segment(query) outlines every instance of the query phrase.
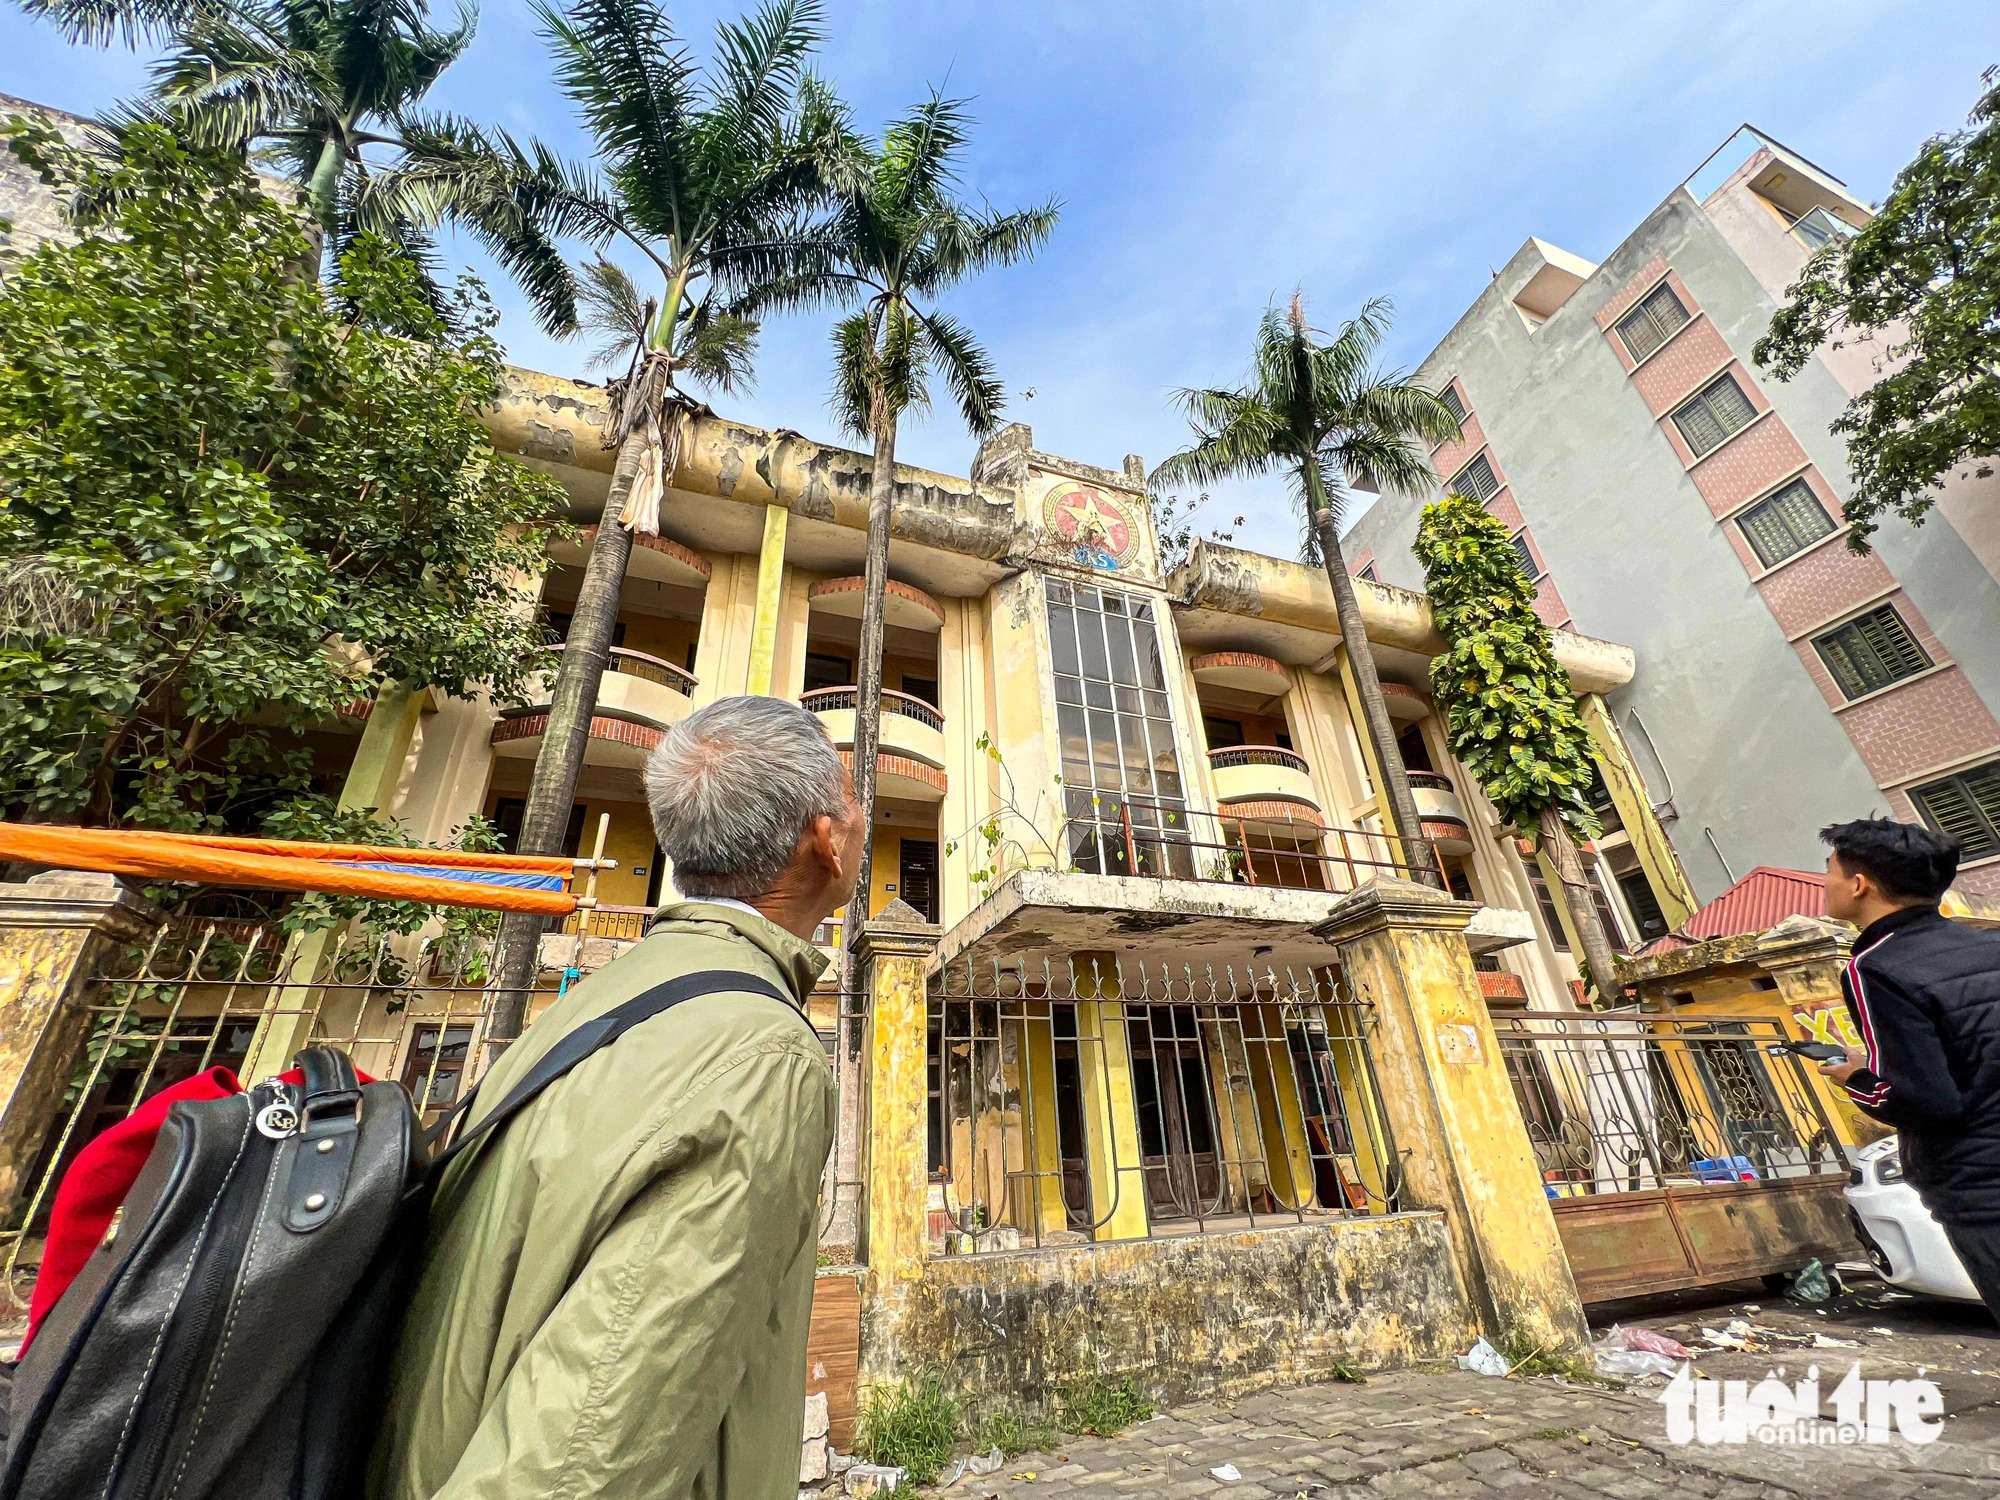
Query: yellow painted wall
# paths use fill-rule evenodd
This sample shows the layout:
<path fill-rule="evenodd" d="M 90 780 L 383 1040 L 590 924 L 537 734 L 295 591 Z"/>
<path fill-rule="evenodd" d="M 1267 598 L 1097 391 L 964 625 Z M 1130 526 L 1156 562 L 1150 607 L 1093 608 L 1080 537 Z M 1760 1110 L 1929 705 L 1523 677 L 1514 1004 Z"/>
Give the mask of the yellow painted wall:
<path fill-rule="evenodd" d="M 620 615 L 620 622 L 626 626 L 623 644 L 626 648 L 659 658 L 690 671 L 688 650 L 697 642 L 701 627 L 697 621 L 634 613 Z"/>
<path fill-rule="evenodd" d="M 600 816 L 609 813 L 611 820 L 607 834 L 606 857 L 619 861 L 617 870 L 599 872 L 598 900 L 605 905 L 644 906 L 651 874 L 654 834 L 648 809 L 640 802 L 585 798 L 580 798 L 585 807 L 580 853 L 587 855 L 593 846 Z M 501 796 L 514 794 L 488 793 L 484 810 L 491 817 Z M 632 873 L 638 867 L 645 867 L 649 873 L 643 876 Z M 663 901 L 671 895 L 663 891 Z"/>

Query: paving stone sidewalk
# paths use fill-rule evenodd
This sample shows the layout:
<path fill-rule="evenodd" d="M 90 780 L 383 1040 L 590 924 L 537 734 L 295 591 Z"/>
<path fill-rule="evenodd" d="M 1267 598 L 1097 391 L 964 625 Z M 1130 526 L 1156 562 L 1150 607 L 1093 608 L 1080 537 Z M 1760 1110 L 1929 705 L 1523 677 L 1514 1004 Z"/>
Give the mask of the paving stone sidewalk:
<path fill-rule="evenodd" d="M 952 1500 L 1102 1500 L 1129 1496 L 1303 1497 L 1307 1500 L 1371 1500 L 1400 1495 L 1736 1500 L 1786 1496 L 1953 1500 L 2000 1496 L 2000 1335 L 1977 1309 L 1882 1297 L 1879 1289 L 1820 1313 L 1762 1303 L 1660 1313 L 1646 1323 L 1689 1340 L 1735 1316 L 1808 1338 L 1816 1331 L 1856 1342 L 1857 1348 L 1708 1354 L 1698 1365 L 1710 1377 L 1757 1380 L 1783 1365 L 1796 1380 L 1808 1364 L 1819 1365 L 1827 1392 L 1858 1358 L 1865 1377 L 1908 1378 L 1923 1370 L 1945 1392 L 1946 1434 L 1934 1444 L 1844 1447 L 1676 1446 L 1668 1441 L 1658 1379 L 1617 1391 L 1540 1379 L 1491 1379 L 1452 1369 L 1413 1369 L 1379 1374 L 1364 1383 L 1302 1387 L 1177 1408 L 1112 1439 L 1077 1439 L 1058 1454 L 1024 1454 L 993 1476 L 963 1479 L 944 1493 Z M 1232 1464 L 1242 1477 L 1225 1483 L 1210 1472 Z"/>

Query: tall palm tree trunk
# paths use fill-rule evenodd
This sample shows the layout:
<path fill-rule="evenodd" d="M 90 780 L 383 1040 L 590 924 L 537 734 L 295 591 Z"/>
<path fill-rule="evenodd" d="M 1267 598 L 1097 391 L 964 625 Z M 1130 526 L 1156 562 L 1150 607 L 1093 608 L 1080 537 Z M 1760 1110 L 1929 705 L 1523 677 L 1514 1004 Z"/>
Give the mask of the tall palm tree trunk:
<path fill-rule="evenodd" d="M 1376 762 L 1386 785 L 1382 788 L 1394 830 L 1402 838 L 1402 857 L 1418 879 L 1443 889 L 1443 880 L 1428 843 L 1423 839 L 1421 822 L 1367 639 L 1365 624 L 1339 542 L 1337 517 L 1324 502 L 1316 466 L 1307 465 L 1307 492 L 1322 503 L 1315 506 L 1314 521 L 1323 562 L 1334 594 L 1339 625 Z"/>
<path fill-rule="evenodd" d="M 858 663 L 852 772 L 857 802 L 865 816 L 869 834 L 862 848 L 855 892 L 843 923 L 844 989 L 853 992 L 860 986 L 854 962 L 859 933 L 869 914 L 876 798 L 886 589 L 897 426 L 895 411 L 879 409 L 874 421 L 874 442 L 864 574 L 864 595 Z"/>
<path fill-rule="evenodd" d="M 640 423 L 622 441 L 600 522 L 577 596 L 526 804 L 517 853 L 556 854 L 568 852 L 561 847 L 587 745 L 603 672 L 607 666 L 634 536 L 618 519 L 645 456 L 648 435 Z M 499 992 L 488 1031 L 488 1040 L 504 1042 L 519 1036 L 538 969 L 539 943 L 545 919 L 534 914 L 508 913 L 500 924 Z"/>
<path fill-rule="evenodd" d="M 1582 944 L 1587 968 L 1586 983 L 1596 992 L 1600 1003 L 1610 1003 L 1618 992 L 1615 980 L 1615 957 L 1570 831 L 1555 806 L 1545 806 L 1540 813 L 1541 841 L 1559 881 L 1572 926 Z"/>

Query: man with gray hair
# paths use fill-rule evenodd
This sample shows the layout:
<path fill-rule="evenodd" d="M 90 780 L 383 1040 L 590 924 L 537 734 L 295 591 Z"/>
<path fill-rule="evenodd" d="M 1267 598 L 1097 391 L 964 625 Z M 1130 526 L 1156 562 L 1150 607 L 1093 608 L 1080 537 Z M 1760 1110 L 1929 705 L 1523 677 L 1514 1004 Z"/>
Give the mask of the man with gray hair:
<path fill-rule="evenodd" d="M 742 696 L 707 705 L 664 734 L 644 773 L 654 823 L 683 900 L 658 912 L 645 942 L 553 1003 L 481 1080 L 473 1124 L 569 1032 L 677 979 L 717 971 L 742 976 L 743 989 L 700 994 L 642 1022 L 568 1071 L 492 1139 L 478 1143 L 447 1171 L 432 1212 L 429 1249 L 398 1352 L 371 1491 L 377 1500 L 534 1500 L 550 1497 L 790 1500 L 797 1488 L 807 1336 L 817 1256 L 817 1192 L 836 1123 L 832 1070 L 801 1008 L 827 962 L 809 940 L 818 924 L 850 898 L 867 829 L 841 760 L 816 717 L 794 703 Z"/>

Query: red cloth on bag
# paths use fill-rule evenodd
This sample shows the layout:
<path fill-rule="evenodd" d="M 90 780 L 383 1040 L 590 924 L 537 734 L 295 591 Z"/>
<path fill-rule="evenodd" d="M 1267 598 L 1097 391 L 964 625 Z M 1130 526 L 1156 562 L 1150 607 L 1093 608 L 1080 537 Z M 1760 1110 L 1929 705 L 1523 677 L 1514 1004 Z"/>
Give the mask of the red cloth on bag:
<path fill-rule="evenodd" d="M 51 1210 L 48 1235 L 31 1298 L 28 1328 L 19 1347 L 25 1352 L 45 1318 L 94 1253 L 152 1151 L 159 1131 L 174 1104 L 185 1101 L 211 1101 L 244 1092 L 231 1069 L 217 1066 L 161 1090 L 124 1119 L 99 1134 L 77 1154 L 60 1183 Z M 295 1068 L 278 1076 L 285 1084 L 300 1085 L 304 1075 Z M 361 1083 L 376 1081 L 357 1070 Z"/>

